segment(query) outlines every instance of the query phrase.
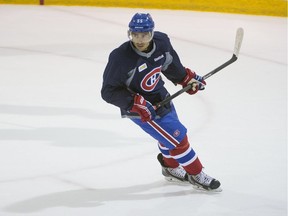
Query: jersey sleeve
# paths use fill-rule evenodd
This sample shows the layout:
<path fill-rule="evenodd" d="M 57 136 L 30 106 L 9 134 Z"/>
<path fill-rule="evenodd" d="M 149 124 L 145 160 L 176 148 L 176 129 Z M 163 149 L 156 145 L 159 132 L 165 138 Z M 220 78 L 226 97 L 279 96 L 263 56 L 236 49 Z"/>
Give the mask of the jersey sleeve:
<path fill-rule="evenodd" d="M 115 53 L 117 52 L 112 52 L 109 57 L 109 59 L 103 74 L 103 81 L 102 85 L 101 94 L 102 98 L 108 103 L 110 103 L 120 108 L 125 110 L 129 109 L 129 108 L 133 102 L 133 98 L 131 93 L 130 92 L 127 88 L 125 82 L 125 73 L 123 73 L 123 68 L 121 65 L 121 59 L 119 59 L 117 54 Z"/>

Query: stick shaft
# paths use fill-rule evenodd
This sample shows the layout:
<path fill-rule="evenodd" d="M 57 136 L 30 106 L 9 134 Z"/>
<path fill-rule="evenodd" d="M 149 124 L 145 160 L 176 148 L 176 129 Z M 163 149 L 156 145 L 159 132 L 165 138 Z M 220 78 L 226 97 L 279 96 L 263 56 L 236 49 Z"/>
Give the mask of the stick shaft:
<path fill-rule="evenodd" d="M 234 62 L 238 59 L 238 57 L 242 43 L 244 32 L 243 28 L 238 28 L 236 33 L 236 37 L 234 47 L 233 55 L 232 55 L 231 59 L 230 59 L 221 65 L 210 72 L 203 76 L 204 81 L 205 80 L 211 76 L 215 74 L 221 70 Z M 192 85 L 192 83 L 190 84 L 178 91 L 172 95 L 166 98 L 162 101 L 155 105 L 154 108 L 156 109 L 168 103 L 173 99 L 178 96 L 190 89 L 191 89 Z"/>
<path fill-rule="evenodd" d="M 156 105 L 155 107 L 156 109 L 168 103 L 176 97 L 189 90 L 192 86 L 192 84 L 190 84 L 175 93 L 172 95 L 166 98 L 162 101 L 157 104 Z M 211 76 L 215 74 L 224 68 L 236 61 L 237 59 L 236 55 L 233 54 L 232 58 L 226 62 L 221 65 L 210 72 L 203 76 L 204 81 L 205 80 Z"/>

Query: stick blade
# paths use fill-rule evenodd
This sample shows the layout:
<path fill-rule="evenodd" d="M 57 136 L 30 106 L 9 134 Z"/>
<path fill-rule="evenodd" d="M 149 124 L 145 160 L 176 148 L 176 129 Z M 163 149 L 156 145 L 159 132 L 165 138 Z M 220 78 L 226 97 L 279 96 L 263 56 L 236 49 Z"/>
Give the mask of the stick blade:
<path fill-rule="evenodd" d="M 238 57 L 242 43 L 242 42 L 244 35 L 244 29 L 240 27 L 240 28 L 237 29 L 236 36 L 235 44 L 234 49 L 234 53 L 233 53 L 238 59 Z"/>

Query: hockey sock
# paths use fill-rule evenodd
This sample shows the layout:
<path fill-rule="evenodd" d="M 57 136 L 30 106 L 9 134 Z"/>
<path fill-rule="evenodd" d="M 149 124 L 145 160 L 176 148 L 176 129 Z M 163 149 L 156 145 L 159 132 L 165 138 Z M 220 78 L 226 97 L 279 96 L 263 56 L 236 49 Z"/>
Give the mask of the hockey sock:
<path fill-rule="evenodd" d="M 163 156 L 163 161 L 165 166 L 172 168 L 175 168 L 179 166 L 179 163 L 170 155 L 169 151 L 170 150 L 163 145 L 164 144 L 158 143 L 159 150 L 160 150 Z"/>
<path fill-rule="evenodd" d="M 203 167 L 198 157 L 190 145 L 188 141 L 188 138 L 187 135 L 175 149 L 169 151 L 171 156 L 176 160 L 177 160 L 180 165 L 184 168 L 187 173 L 192 175 L 196 175 L 200 173 Z"/>

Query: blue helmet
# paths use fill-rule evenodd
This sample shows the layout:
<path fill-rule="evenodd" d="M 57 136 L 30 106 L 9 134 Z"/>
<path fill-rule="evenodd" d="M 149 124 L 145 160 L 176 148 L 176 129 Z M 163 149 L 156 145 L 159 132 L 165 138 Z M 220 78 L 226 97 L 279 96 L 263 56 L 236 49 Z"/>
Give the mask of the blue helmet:
<path fill-rule="evenodd" d="M 150 14 L 148 12 L 147 14 L 141 13 L 136 13 L 132 18 L 129 24 L 129 31 L 132 32 L 152 32 L 154 28 L 154 22 Z"/>

